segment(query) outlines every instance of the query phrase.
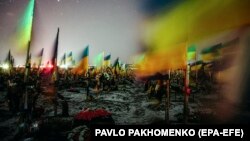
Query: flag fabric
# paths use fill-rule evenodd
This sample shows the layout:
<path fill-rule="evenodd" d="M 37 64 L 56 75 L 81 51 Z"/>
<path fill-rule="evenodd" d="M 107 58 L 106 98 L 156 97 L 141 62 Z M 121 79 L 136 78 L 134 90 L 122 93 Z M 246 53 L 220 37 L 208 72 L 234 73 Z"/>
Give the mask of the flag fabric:
<path fill-rule="evenodd" d="M 9 62 L 10 61 L 11 53 L 11 52 L 10 49 L 6 58 L 5 62 Z"/>
<path fill-rule="evenodd" d="M 66 54 L 65 52 L 60 62 L 60 65 L 66 65 Z"/>
<path fill-rule="evenodd" d="M 72 61 L 72 66 L 75 66 L 76 64 L 76 62 L 74 58 Z"/>
<path fill-rule="evenodd" d="M 5 60 L 5 62 L 8 66 L 10 71 L 13 67 L 14 65 L 14 57 L 12 55 L 10 49 L 8 53 L 8 54 Z"/>
<path fill-rule="evenodd" d="M 192 45 L 188 47 L 187 52 L 187 61 L 195 61 L 196 59 L 196 46 L 194 45 Z"/>
<path fill-rule="evenodd" d="M 9 65 L 11 65 L 12 55 L 11 56 L 11 51 L 9 50 L 8 54 L 5 60 L 5 62 Z"/>
<path fill-rule="evenodd" d="M 196 61 L 191 63 L 189 63 L 190 69 L 191 71 L 195 71 L 199 70 L 202 66 L 203 64 L 204 66 L 204 62 L 201 60 Z"/>
<path fill-rule="evenodd" d="M 94 59 L 94 64 L 96 67 L 97 68 L 103 67 L 102 66 L 104 62 L 104 52 L 102 52 L 98 54 Z"/>
<path fill-rule="evenodd" d="M 51 61 L 53 66 L 53 70 L 52 81 L 55 82 L 58 80 L 57 63 L 58 48 L 59 40 L 59 33 L 60 31 L 58 27 L 57 32 L 56 39 L 54 45 L 54 49 L 53 54 L 52 61 Z"/>
<path fill-rule="evenodd" d="M 110 66 L 111 56 L 111 54 L 108 55 L 104 57 L 104 66 L 107 66 L 105 67 Z"/>
<path fill-rule="evenodd" d="M 83 52 L 82 58 L 78 66 L 72 70 L 73 73 L 81 75 L 82 74 L 86 75 L 85 74 L 87 73 L 88 69 L 88 62 L 89 50 L 89 46 L 85 47 L 85 48 Z"/>
<path fill-rule="evenodd" d="M 201 60 L 196 61 L 188 64 L 192 67 L 193 66 L 194 66 L 202 64 L 203 64 L 205 63 Z"/>
<path fill-rule="evenodd" d="M 182 43 L 168 48 L 164 48 L 153 51 L 146 53 L 142 60 L 136 65 L 138 69 L 136 71 L 137 76 L 141 77 L 153 75 L 158 72 L 168 72 L 168 70 L 182 69 L 186 69 L 187 63 L 187 54 L 187 47 L 186 43 Z"/>
<path fill-rule="evenodd" d="M 68 65 L 72 65 L 73 57 L 73 55 L 72 50 L 68 55 L 66 59 L 66 62 L 69 62 Z"/>
<path fill-rule="evenodd" d="M 219 51 L 222 47 L 222 46 L 221 42 L 220 44 L 217 44 L 213 46 L 206 48 L 201 51 L 202 60 L 205 62 L 210 62 L 216 60 L 219 55 L 220 55 Z"/>
<path fill-rule="evenodd" d="M 40 68 L 42 61 L 43 54 L 44 50 L 44 49 L 43 47 L 39 54 L 38 59 L 39 59 L 38 62 L 38 68 Z"/>
<path fill-rule="evenodd" d="M 119 69 L 119 57 L 114 61 L 113 66 L 114 67 L 118 67 Z"/>
<path fill-rule="evenodd" d="M 146 48 L 145 52 L 146 54 L 145 58 L 142 63 L 138 64 L 142 67 L 138 68 L 145 73 L 155 73 L 158 71 L 165 70 L 168 68 L 173 69 L 177 68 L 177 69 L 183 65 L 183 62 L 179 63 L 178 60 L 181 61 L 183 60 L 181 53 L 177 54 L 176 55 L 174 50 L 175 57 L 169 50 L 179 44 L 184 42 L 193 43 L 200 43 L 204 41 L 204 39 L 212 39 L 221 33 L 229 31 L 233 29 L 239 28 L 249 24 L 250 22 L 249 9 L 248 4 L 250 3 L 246 0 L 240 1 L 231 0 L 223 1 L 218 8 L 218 1 L 214 0 L 208 1 L 202 8 L 196 6 L 201 5 L 202 1 L 196 0 L 186 1 L 179 4 L 168 12 L 161 14 L 146 24 L 143 36 L 143 43 Z M 184 52 L 186 57 L 187 51 Z M 205 53 L 200 55 L 205 56 Z M 209 56 L 207 59 L 211 59 Z M 206 57 L 203 58 L 206 60 Z"/>
<path fill-rule="evenodd" d="M 54 49 L 53 53 L 52 62 L 53 66 L 57 66 L 57 61 L 58 47 L 59 37 L 59 33 L 60 31 L 58 27 L 57 32 L 56 39 L 54 45 Z"/>
<path fill-rule="evenodd" d="M 124 70 L 126 70 L 126 64 L 125 63 L 121 65 L 121 69 Z"/>
<path fill-rule="evenodd" d="M 89 45 L 87 45 L 84 50 L 83 53 L 82 58 L 85 58 L 89 56 Z"/>
<path fill-rule="evenodd" d="M 31 40 L 32 34 L 33 18 L 35 11 L 34 13 L 35 7 L 35 0 L 29 0 L 29 2 L 20 21 L 19 22 L 17 28 L 16 39 L 16 43 L 15 41 L 17 47 L 19 48 L 15 49 L 20 52 L 24 52 L 27 48 L 29 40 L 30 42 Z"/>
<path fill-rule="evenodd" d="M 143 53 L 141 54 L 139 54 L 133 57 L 133 61 L 135 65 L 139 64 L 140 63 L 144 60 L 145 56 L 145 54 Z"/>
<path fill-rule="evenodd" d="M 110 60 L 111 58 L 111 54 L 110 54 L 104 57 L 105 62 L 106 60 Z"/>
<path fill-rule="evenodd" d="M 10 59 L 11 67 L 15 66 L 14 65 L 14 61 L 15 62 L 14 58 L 11 54 L 11 61 Z"/>

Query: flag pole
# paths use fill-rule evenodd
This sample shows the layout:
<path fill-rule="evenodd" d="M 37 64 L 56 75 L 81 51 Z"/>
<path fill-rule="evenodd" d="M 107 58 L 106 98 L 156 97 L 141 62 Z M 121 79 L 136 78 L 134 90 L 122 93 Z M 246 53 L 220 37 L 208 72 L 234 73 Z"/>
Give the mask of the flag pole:
<path fill-rule="evenodd" d="M 189 81 L 190 69 L 190 65 L 188 65 L 187 61 L 186 64 L 184 71 L 184 103 L 183 114 L 183 118 L 184 124 L 187 124 L 188 122 L 188 111 L 189 113 L 188 109 L 189 110 L 188 106 L 189 100 L 188 102 L 189 98 L 189 93 L 190 95 L 189 86 Z M 186 56 L 186 60 L 188 60 L 188 56 Z"/>
<path fill-rule="evenodd" d="M 166 124 L 169 124 L 170 123 L 169 118 L 169 112 L 170 98 L 170 70 L 169 70 L 167 82 L 166 87 L 166 93 L 167 91 L 166 96 L 166 107 L 165 116 Z"/>
<path fill-rule="evenodd" d="M 189 70 L 190 66 L 188 64 L 186 68 L 184 71 L 185 75 L 184 73 L 184 85 L 185 83 L 184 90 L 184 109 L 183 113 L 184 117 L 184 124 L 187 124 L 188 123 L 189 109 L 189 92 L 190 94 L 189 89 L 189 78 L 190 68 Z"/>
<path fill-rule="evenodd" d="M 40 73 L 40 69 L 42 61 L 42 60 L 44 49 L 43 47 L 40 53 L 39 63 L 38 66 L 37 75 L 38 77 Z"/>
<path fill-rule="evenodd" d="M 57 59 L 58 47 L 59 37 L 59 33 L 60 29 L 58 27 L 57 32 L 57 33 L 54 49 L 53 59 L 52 57 L 53 61 L 52 59 L 53 67 L 53 72 L 52 76 L 54 79 L 53 78 L 54 88 L 54 116 L 58 115 L 57 114 L 57 92 L 58 92 L 57 88 L 58 84 L 57 86 L 58 82 L 58 74 Z"/>
<path fill-rule="evenodd" d="M 25 69 L 24 82 L 25 84 L 27 82 L 30 69 L 30 61 L 29 63 L 30 55 L 30 47 L 31 43 L 29 40 L 28 46 L 26 58 Z"/>

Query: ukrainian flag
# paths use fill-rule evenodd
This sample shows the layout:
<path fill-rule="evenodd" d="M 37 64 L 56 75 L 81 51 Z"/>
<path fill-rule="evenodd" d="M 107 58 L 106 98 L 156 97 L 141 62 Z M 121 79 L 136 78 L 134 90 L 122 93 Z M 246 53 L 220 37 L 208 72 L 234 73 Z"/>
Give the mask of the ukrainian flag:
<path fill-rule="evenodd" d="M 113 66 L 114 67 L 119 67 L 119 57 L 114 61 Z"/>
<path fill-rule="evenodd" d="M 73 73 L 80 74 L 86 74 L 87 73 L 89 64 L 88 63 L 89 50 L 89 46 L 88 46 L 84 49 L 83 53 L 82 58 L 78 66 L 79 67 L 77 67 L 71 71 L 73 71 Z"/>
<path fill-rule="evenodd" d="M 73 54 L 72 51 L 68 54 L 67 58 L 67 62 L 72 62 L 73 58 Z"/>
<path fill-rule="evenodd" d="M 222 48 L 222 44 L 220 43 L 221 44 L 217 44 L 213 46 L 206 48 L 201 51 L 202 59 L 204 62 L 210 62 L 215 60 L 219 57 L 220 53 L 220 49 Z"/>
<path fill-rule="evenodd" d="M 66 65 L 66 54 L 65 52 L 60 62 L 60 65 Z"/>
<path fill-rule="evenodd" d="M 108 67 L 109 65 L 110 67 L 111 55 L 110 53 L 109 55 L 105 56 L 104 59 L 104 66 Z"/>

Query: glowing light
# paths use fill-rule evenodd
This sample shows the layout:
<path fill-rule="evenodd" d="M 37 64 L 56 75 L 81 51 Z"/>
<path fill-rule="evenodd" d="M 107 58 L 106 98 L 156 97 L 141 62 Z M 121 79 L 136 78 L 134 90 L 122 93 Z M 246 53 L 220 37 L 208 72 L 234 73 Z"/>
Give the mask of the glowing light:
<path fill-rule="evenodd" d="M 59 66 L 61 67 L 59 68 L 62 68 L 67 69 L 68 67 L 68 65 L 64 64 Z"/>
<path fill-rule="evenodd" d="M 49 68 L 53 68 L 53 66 L 54 65 L 50 64 L 46 67 Z"/>
<path fill-rule="evenodd" d="M 103 52 L 99 54 L 94 58 L 94 65 L 97 67 L 101 67 L 103 65 L 104 57 L 104 52 Z"/>
<path fill-rule="evenodd" d="M 9 65 L 6 63 L 7 64 L 3 64 L 2 67 L 4 70 L 8 70 L 9 69 Z"/>

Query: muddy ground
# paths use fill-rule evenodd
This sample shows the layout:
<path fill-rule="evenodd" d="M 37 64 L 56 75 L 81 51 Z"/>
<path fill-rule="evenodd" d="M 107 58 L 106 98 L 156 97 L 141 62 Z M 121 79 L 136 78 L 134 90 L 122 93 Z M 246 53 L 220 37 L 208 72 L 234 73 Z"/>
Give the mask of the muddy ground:
<path fill-rule="evenodd" d="M 120 85 L 119 86 L 117 91 L 104 91 L 98 94 L 94 89 L 91 89 L 91 95 L 93 96 L 93 100 L 90 101 L 86 100 L 86 92 L 85 88 L 81 87 L 73 88 L 74 92 L 70 91 L 67 89 L 60 90 L 59 92 L 64 98 L 67 101 L 69 109 L 69 118 L 73 119 L 74 116 L 80 111 L 87 108 L 92 109 L 97 109 L 102 108 L 112 113 L 112 117 L 116 125 L 126 125 L 165 124 L 165 95 L 159 107 L 155 107 L 154 100 L 149 100 L 146 93 L 143 90 L 144 88 L 142 83 L 137 82 L 132 84 Z M 214 112 L 213 110 L 214 106 L 212 103 L 216 101 L 217 97 L 216 95 L 206 95 L 197 93 L 189 97 L 189 107 L 190 111 L 189 116 L 189 124 L 197 124 L 205 122 L 206 123 L 210 122 L 209 120 L 209 116 L 212 116 Z M 7 140 L 11 139 L 17 132 L 17 128 L 18 114 L 11 114 L 8 110 L 7 102 L 5 100 L 6 91 L 2 91 L 0 95 L 0 131 L 1 133 L 0 138 Z M 183 122 L 182 118 L 183 108 L 183 94 L 171 91 L 170 116 L 170 124 L 182 124 Z M 43 117 L 46 118 L 50 117 L 54 117 L 54 107 L 51 101 L 54 95 L 50 95 L 47 88 L 44 88 L 44 92 L 38 97 L 37 106 L 38 107 L 42 106 L 45 110 Z M 58 100 L 58 115 L 59 119 L 62 111 L 62 100 Z M 203 115 L 206 118 L 202 118 Z"/>

